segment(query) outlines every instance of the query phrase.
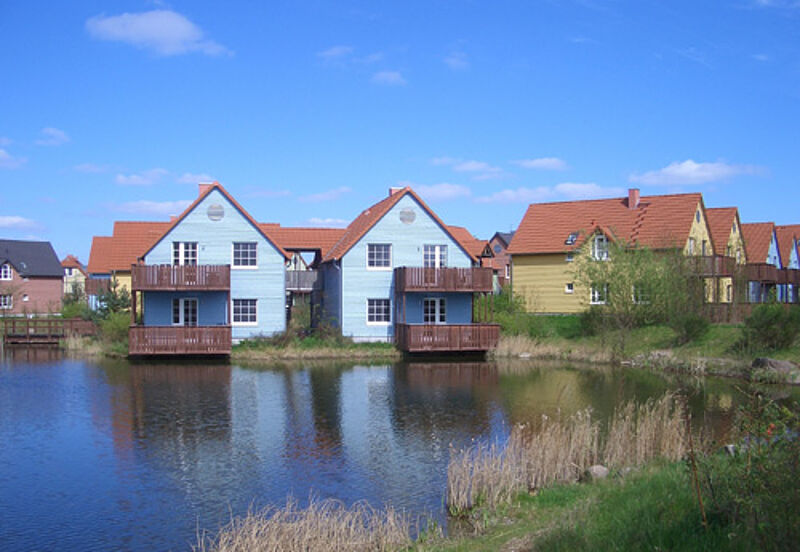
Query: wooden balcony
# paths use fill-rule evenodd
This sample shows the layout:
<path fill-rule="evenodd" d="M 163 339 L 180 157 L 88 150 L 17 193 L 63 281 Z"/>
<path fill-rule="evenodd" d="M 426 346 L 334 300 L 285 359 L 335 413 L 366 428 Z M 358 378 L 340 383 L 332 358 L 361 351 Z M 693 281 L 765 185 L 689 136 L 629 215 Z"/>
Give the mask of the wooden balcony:
<path fill-rule="evenodd" d="M 795 286 L 800 286 L 800 270 L 796 269 L 787 269 L 780 270 L 780 284 L 787 284 Z"/>
<path fill-rule="evenodd" d="M 774 283 L 778 282 L 778 277 L 779 269 L 772 265 L 765 263 L 747 263 L 747 277 L 749 281 L 769 282 Z"/>
<path fill-rule="evenodd" d="M 194 327 L 178 326 L 130 326 L 129 331 L 129 355 L 227 355 L 231 354 L 232 340 L 231 326 L 198 326 Z"/>
<path fill-rule="evenodd" d="M 290 291 L 300 293 L 310 293 L 313 291 L 323 289 L 323 277 L 321 272 L 316 270 L 286 270 L 286 291 Z"/>
<path fill-rule="evenodd" d="M 397 293 L 416 292 L 466 292 L 489 293 L 493 291 L 491 268 L 434 268 L 412 267 L 400 267 L 395 269 L 395 285 Z"/>
<path fill-rule="evenodd" d="M 132 265 L 132 287 L 134 291 L 225 291 L 230 289 L 230 265 L 206 265 L 186 266 L 158 265 Z"/>
<path fill-rule="evenodd" d="M 402 324 L 398 323 L 395 327 L 395 339 L 397 347 L 402 351 L 411 353 L 428 352 L 483 352 L 496 347 L 499 339 L 500 327 L 496 324 L 461 324 L 457 325 L 411 324 Z"/>
<path fill-rule="evenodd" d="M 721 255 L 715 255 L 711 256 L 702 256 L 694 257 L 696 264 L 695 269 L 700 276 L 711 277 L 719 276 L 720 277 L 733 277 L 736 271 L 736 263 L 735 258 Z"/>
<path fill-rule="evenodd" d="M 110 279 L 88 278 L 85 281 L 85 292 L 87 296 L 97 296 L 103 293 L 108 292 L 110 288 L 111 281 Z"/>

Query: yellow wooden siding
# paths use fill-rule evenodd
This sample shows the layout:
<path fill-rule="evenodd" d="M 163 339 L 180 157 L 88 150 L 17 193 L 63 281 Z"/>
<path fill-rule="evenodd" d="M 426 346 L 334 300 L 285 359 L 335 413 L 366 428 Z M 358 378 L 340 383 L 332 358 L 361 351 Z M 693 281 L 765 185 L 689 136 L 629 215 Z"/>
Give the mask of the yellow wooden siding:
<path fill-rule="evenodd" d="M 696 215 L 692 219 L 692 225 L 684 247 L 684 254 L 689 255 L 689 245 L 690 239 L 694 239 L 695 243 L 694 251 L 694 255 L 702 255 L 702 243 L 706 242 L 706 255 L 713 255 L 714 253 L 707 222 L 699 203 L 696 209 L 696 214 L 699 214 L 699 222 Z"/>
<path fill-rule="evenodd" d="M 573 263 L 566 262 L 566 255 L 562 253 L 543 255 L 512 255 L 512 285 L 514 293 L 525 298 L 527 312 L 554 313 L 575 313 L 583 311 L 588 303 L 588 291 L 580 286 L 575 281 Z M 574 290 L 572 294 L 565 293 L 566 283 L 574 283 Z"/>

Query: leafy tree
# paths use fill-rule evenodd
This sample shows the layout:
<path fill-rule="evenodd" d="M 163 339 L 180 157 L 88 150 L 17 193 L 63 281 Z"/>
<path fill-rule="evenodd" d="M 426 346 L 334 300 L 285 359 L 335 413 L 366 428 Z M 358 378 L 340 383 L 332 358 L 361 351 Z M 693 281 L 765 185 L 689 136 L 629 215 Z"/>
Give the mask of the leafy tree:
<path fill-rule="evenodd" d="M 113 314 L 130 311 L 131 299 L 130 294 L 126 288 L 120 286 L 118 280 L 113 276 L 107 290 L 100 293 L 98 297 L 98 305 L 99 303 L 98 313 L 102 319 L 107 319 Z"/>

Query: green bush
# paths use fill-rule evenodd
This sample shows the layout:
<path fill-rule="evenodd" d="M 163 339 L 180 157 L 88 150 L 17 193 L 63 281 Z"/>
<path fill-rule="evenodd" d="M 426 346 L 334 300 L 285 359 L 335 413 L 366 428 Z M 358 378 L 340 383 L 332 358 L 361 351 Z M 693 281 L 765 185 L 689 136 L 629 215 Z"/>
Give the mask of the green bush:
<path fill-rule="evenodd" d="M 698 314 L 692 313 L 684 313 L 686 314 L 677 315 L 670 321 L 669 326 L 676 332 L 676 341 L 679 346 L 690 342 L 699 340 L 707 334 L 710 327 L 708 320 Z"/>
<path fill-rule="evenodd" d="M 582 335 L 589 337 L 597 335 L 601 330 L 604 323 L 604 318 L 601 307 L 593 306 L 580 313 L 578 326 Z"/>
<path fill-rule="evenodd" d="M 61 313 L 62 318 L 68 319 L 73 318 L 79 318 L 85 320 L 89 320 L 93 319 L 93 313 L 86 302 L 65 302 L 62 308 Z"/>
<path fill-rule="evenodd" d="M 106 318 L 100 321 L 100 336 L 109 343 L 123 343 L 127 344 L 129 327 L 131 323 L 131 318 L 130 313 L 120 312 L 115 313 L 109 313 Z"/>
<path fill-rule="evenodd" d="M 744 347 L 749 350 L 776 350 L 790 348 L 800 334 L 800 308 L 794 306 L 788 309 L 777 303 L 757 305 L 750 316 L 745 320 L 742 337 Z"/>

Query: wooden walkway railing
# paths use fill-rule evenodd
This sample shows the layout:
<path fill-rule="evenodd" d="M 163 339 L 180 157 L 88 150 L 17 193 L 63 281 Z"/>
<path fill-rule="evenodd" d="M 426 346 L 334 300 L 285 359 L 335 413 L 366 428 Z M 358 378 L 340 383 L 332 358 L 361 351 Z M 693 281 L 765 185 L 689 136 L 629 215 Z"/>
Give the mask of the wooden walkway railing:
<path fill-rule="evenodd" d="M 96 335 L 97 327 L 94 322 L 80 319 L 37 318 L 9 317 L 0 319 L 0 325 L 3 341 L 8 344 L 53 344 L 68 336 L 85 336 Z"/>
<path fill-rule="evenodd" d="M 232 341 L 231 326 L 197 326 L 193 327 L 179 326 L 130 326 L 129 331 L 129 355 L 227 355 L 231 353 Z"/>
<path fill-rule="evenodd" d="M 492 268 L 434 268 L 412 267 L 400 267 L 395 269 L 395 285 L 398 293 L 435 291 L 442 292 L 464 292 L 489 293 L 493 291 Z"/>
<path fill-rule="evenodd" d="M 132 290 L 137 291 L 164 291 L 191 290 L 195 291 L 210 290 L 230 290 L 230 265 L 185 265 L 181 266 L 163 265 L 133 265 L 131 274 L 132 280 Z"/>
<path fill-rule="evenodd" d="M 309 293 L 315 290 L 321 290 L 323 287 L 323 278 L 321 272 L 317 270 L 305 270 L 301 271 L 287 270 L 286 273 L 285 283 L 286 291 L 302 292 Z"/>
<path fill-rule="evenodd" d="M 449 324 L 445 325 L 419 324 L 395 324 L 395 338 L 397 347 L 401 350 L 407 352 L 451 352 L 486 351 L 496 347 L 499 339 L 500 327 L 496 324 Z"/>

